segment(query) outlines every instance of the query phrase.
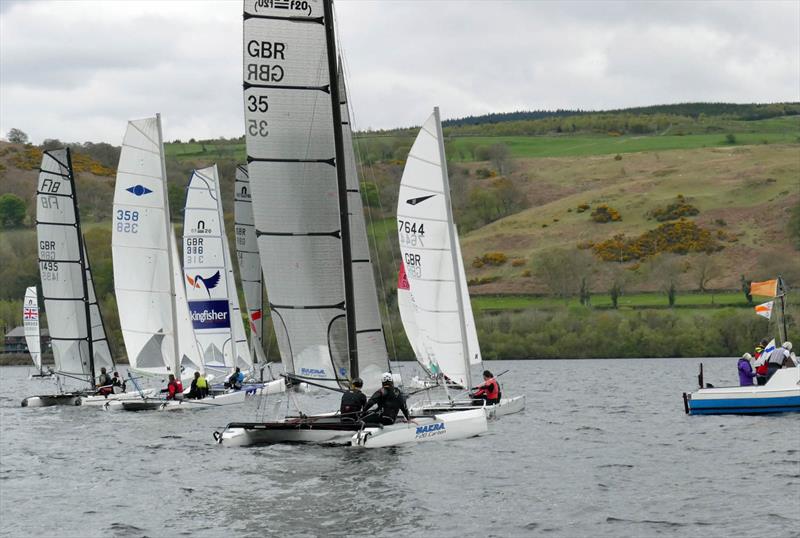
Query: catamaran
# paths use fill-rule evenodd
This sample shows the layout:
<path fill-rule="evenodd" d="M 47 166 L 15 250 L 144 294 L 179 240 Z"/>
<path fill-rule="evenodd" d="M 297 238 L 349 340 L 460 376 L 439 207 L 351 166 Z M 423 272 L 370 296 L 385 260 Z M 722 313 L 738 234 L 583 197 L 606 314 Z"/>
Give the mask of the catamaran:
<path fill-rule="evenodd" d="M 284 368 L 291 378 L 338 390 L 356 377 L 362 377 L 367 395 L 380 386 L 380 374 L 390 368 L 379 312 L 352 144 L 346 98 L 337 62 L 331 1 L 316 0 L 288 5 L 250 0 L 244 2 L 244 90 L 247 151 L 255 229 L 272 319 Z M 353 444 L 353 436 L 363 429 L 376 443 L 384 430 L 413 428 L 406 424 L 366 429 L 360 423 L 344 421 L 332 414 L 323 416 L 297 416 L 271 422 L 236 422 L 214 437 L 225 446 L 281 442 L 312 442 Z M 485 432 L 485 415 L 454 428 L 451 439 Z M 438 424 L 443 422 L 435 418 L 423 420 Z"/>
<path fill-rule="evenodd" d="M 439 371 L 453 384 L 466 388 L 473 387 L 471 369 L 480 365 L 482 361 L 457 233 L 454 223 L 439 109 L 435 108 L 433 113 L 423 125 L 409 153 L 401 181 L 397 210 L 398 236 L 402 258 L 398 295 L 402 320 L 418 361 L 427 371 Z M 445 401 L 420 402 L 412 406 L 412 412 L 433 413 L 477 407 L 471 399 L 449 398 Z M 481 406 L 489 417 L 522 411 L 526 402 L 523 395 L 510 398 L 502 398 L 499 403 Z"/>
<path fill-rule="evenodd" d="M 744 414 L 764 414 L 800 412 L 800 367 L 797 363 L 797 359 L 793 353 L 780 370 L 776 370 L 764 385 L 717 387 L 704 385 L 703 365 L 701 364 L 698 379 L 700 388 L 696 391 L 683 394 L 684 409 L 687 414 L 695 415 Z M 750 294 L 772 297 L 773 301 L 755 307 L 756 313 L 772 320 L 774 297 L 778 299 L 778 308 L 774 309 L 776 313 L 775 324 L 779 342 L 786 342 L 788 329 L 785 315 L 786 285 L 780 275 L 776 279 L 751 283 Z M 774 338 L 762 352 L 761 361 L 768 362 L 772 353 L 779 353 L 783 361 L 783 349 L 777 347 Z M 764 309 L 769 315 L 763 315 Z"/>
<path fill-rule="evenodd" d="M 78 405 L 82 398 L 95 391 L 97 378 L 101 366 L 113 371 L 114 364 L 95 291 L 84 238 L 81 232 L 80 219 L 70 149 L 44 151 L 37 187 L 37 231 L 39 264 L 44 306 L 48 316 L 48 323 L 55 364 L 55 372 L 59 394 L 34 396 L 23 400 L 22 406 L 35 407 L 57 405 Z M 63 392 L 62 383 L 67 377 L 88 386 L 83 391 Z"/>

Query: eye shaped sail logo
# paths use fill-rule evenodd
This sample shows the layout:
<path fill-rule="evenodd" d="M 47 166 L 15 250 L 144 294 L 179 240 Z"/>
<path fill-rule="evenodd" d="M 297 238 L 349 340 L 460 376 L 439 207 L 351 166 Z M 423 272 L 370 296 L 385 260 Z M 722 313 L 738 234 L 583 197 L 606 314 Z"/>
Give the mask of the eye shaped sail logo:
<path fill-rule="evenodd" d="M 431 194 L 433 195 L 428 195 L 415 198 L 408 199 L 406 202 L 408 204 L 414 206 L 431 198 L 435 196 L 435 194 Z"/>
<path fill-rule="evenodd" d="M 152 193 L 153 191 L 144 186 L 140 184 L 138 184 L 125 189 L 129 192 L 133 194 L 138 197 L 146 195 Z"/>
<path fill-rule="evenodd" d="M 198 274 L 193 278 L 187 275 L 186 277 L 189 284 L 192 288 L 201 289 L 201 283 L 206 290 L 210 298 L 210 290 L 215 288 L 219 284 L 221 276 L 220 271 L 216 271 L 211 277 L 204 277 Z"/>

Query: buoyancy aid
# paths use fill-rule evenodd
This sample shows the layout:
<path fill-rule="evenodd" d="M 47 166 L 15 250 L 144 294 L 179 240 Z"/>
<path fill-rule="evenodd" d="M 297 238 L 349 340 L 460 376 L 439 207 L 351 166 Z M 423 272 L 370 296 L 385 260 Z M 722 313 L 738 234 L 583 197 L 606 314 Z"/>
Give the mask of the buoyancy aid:
<path fill-rule="evenodd" d="M 485 396 L 488 401 L 495 402 L 499 401 L 500 397 L 500 391 L 498 382 L 495 378 L 491 378 L 479 386 L 479 390 L 475 394 L 475 396 Z"/>
<path fill-rule="evenodd" d="M 205 377 L 201 375 L 197 380 L 196 383 L 196 387 L 199 389 L 208 388 L 208 386 L 207 381 Z"/>

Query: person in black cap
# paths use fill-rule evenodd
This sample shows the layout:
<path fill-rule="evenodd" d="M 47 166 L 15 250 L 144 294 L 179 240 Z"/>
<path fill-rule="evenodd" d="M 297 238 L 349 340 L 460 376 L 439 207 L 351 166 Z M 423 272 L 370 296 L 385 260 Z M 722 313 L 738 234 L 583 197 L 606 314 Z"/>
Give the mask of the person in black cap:
<path fill-rule="evenodd" d="M 361 390 L 363 386 L 363 381 L 358 377 L 352 380 L 350 390 L 343 393 L 340 406 L 340 413 L 342 421 L 355 421 L 358 417 L 367 401 L 366 395 Z"/>

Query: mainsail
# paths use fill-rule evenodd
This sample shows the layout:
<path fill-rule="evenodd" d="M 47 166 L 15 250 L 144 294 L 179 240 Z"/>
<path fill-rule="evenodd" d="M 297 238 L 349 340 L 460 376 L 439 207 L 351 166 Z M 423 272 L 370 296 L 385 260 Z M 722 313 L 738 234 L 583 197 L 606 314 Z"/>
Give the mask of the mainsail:
<path fill-rule="evenodd" d="M 405 325 L 408 317 L 413 316 L 409 334 L 418 359 L 426 368 L 436 365 L 453 381 L 463 386 L 471 386 L 470 365 L 480 363 L 481 357 L 467 289 L 465 273 L 456 231 L 453 223 L 440 123 L 437 109 L 423 125 L 409 153 L 401 182 L 397 211 L 399 240 L 404 269 L 411 298 L 400 312 Z"/>
<path fill-rule="evenodd" d="M 263 351 L 263 316 L 262 307 L 263 303 L 262 276 L 257 241 L 255 231 L 249 177 L 246 166 L 241 165 L 236 168 L 235 183 L 234 214 L 235 226 L 235 240 L 238 264 L 248 317 L 251 337 L 251 349 L 254 355 L 255 362 L 266 363 L 266 358 Z"/>
<path fill-rule="evenodd" d="M 31 357 L 34 364 L 41 374 L 42 369 L 40 333 L 38 298 L 36 287 L 28 287 L 26 290 L 23 307 L 23 321 L 25 340 Z"/>
<path fill-rule="evenodd" d="M 132 369 L 146 374 L 157 375 L 180 372 L 182 354 L 176 334 L 183 335 L 178 326 L 178 309 L 176 305 L 176 293 L 182 294 L 182 271 L 176 266 L 177 250 L 170 220 L 161 134 L 160 117 L 129 121 L 123 142 L 117 174 L 114 201 L 114 218 L 112 234 L 112 248 L 115 288 L 122 331 Z M 195 365 L 201 364 L 199 357 L 190 352 L 187 358 Z"/>
<path fill-rule="evenodd" d="M 350 230 L 355 306 L 355 319 L 359 358 L 359 374 L 367 387 L 376 387 L 380 385 L 380 376 L 386 369 L 388 361 L 388 354 L 381 322 L 373 266 L 371 259 L 368 240 L 355 153 L 352 138 L 352 130 L 345 86 L 340 59 L 339 81 L 341 108 L 341 125 L 347 183 L 348 207 L 350 218 Z"/>
<path fill-rule="evenodd" d="M 113 368 L 113 362 L 102 325 L 102 317 L 97 303 L 81 230 L 77 199 L 69 149 L 44 151 L 37 191 L 37 229 L 40 269 L 44 306 L 48 314 L 50 336 L 57 371 L 70 375 L 82 377 L 93 385 L 96 372 L 102 366 Z"/>
<path fill-rule="evenodd" d="M 222 372 L 230 371 L 233 367 L 231 317 L 229 296 L 235 289 L 229 289 L 223 245 L 223 226 L 218 193 L 216 167 L 194 171 L 188 184 L 184 217 L 183 240 L 183 264 L 185 275 L 184 281 L 189 307 L 198 344 L 201 350 L 204 366 Z"/>
<path fill-rule="evenodd" d="M 331 83 L 322 0 L 292 3 L 245 0 L 244 5 L 244 93 L 246 138 L 256 234 L 274 328 L 285 371 L 336 386 L 350 375 L 346 294 L 343 272 L 342 222 L 339 206 Z"/>

